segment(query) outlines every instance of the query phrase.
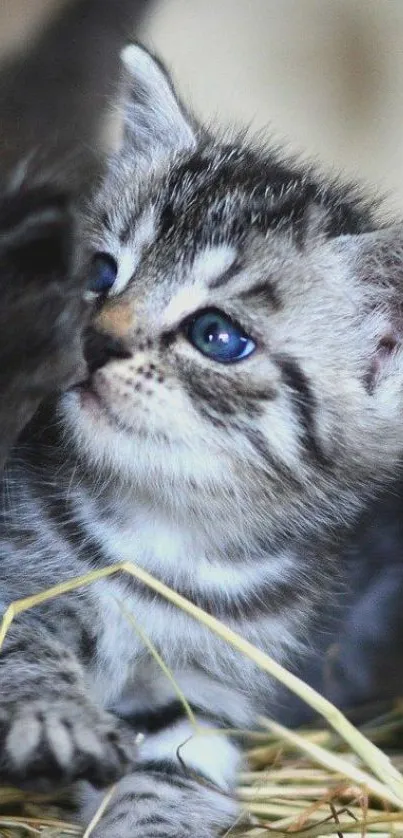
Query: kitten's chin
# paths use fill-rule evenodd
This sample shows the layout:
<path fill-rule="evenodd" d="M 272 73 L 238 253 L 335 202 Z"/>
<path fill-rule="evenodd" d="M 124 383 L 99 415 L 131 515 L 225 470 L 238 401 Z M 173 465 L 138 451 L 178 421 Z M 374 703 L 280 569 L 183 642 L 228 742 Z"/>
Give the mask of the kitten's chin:
<path fill-rule="evenodd" d="M 102 418 L 107 418 L 100 399 L 98 395 L 94 391 L 80 387 L 76 387 L 73 392 L 76 394 L 79 411 L 89 420 L 96 422 L 102 420 Z"/>
<path fill-rule="evenodd" d="M 217 496 L 223 491 L 231 471 L 230 463 L 223 458 L 206 456 L 206 446 L 199 452 L 195 446 L 188 446 L 183 440 L 170 438 L 161 430 L 138 423 L 135 429 L 122 428 L 98 395 L 76 387 L 64 394 L 59 402 L 59 413 L 67 436 L 73 443 L 76 450 L 97 472 L 111 473 L 147 493 L 157 494 L 161 501 L 166 493 L 171 502 L 179 503 L 184 490 L 189 491 L 189 486 L 197 487 L 202 496 L 214 491 Z"/>
<path fill-rule="evenodd" d="M 78 447 L 84 452 L 97 456 L 105 446 L 114 448 L 125 434 L 129 437 L 132 445 L 134 441 L 134 435 L 132 430 L 123 426 L 122 422 L 116 418 L 102 399 L 94 390 L 84 385 L 79 385 L 72 388 L 61 397 L 59 408 L 65 427 L 74 438 Z"/>
<path fill-rule="evenodd" d="M 105 401 L 95 389 L 85 382 L 72 387 L 62 398 L 63 406 L 67 413 L 74 412 L 74 421 L 80 425 L 90 426 L 92 434 L 96 434 L 98 429 L 107 432 L 108 427 L 111 433 L 116 432 L 127 433 L 133 436 L 133 429 L 125 426 L 121 419 L 114 415 L 114 412 L 110 409 Z"/>
<path fill-rule="evenodd" d="M 169 459 L 169 441 L 164 434 L 150 433 L 150 428 L 142 428 L 140 421 L 135 428 L 126 426 L 111 410 L 101 397 L 90 388 L 79 386 L 71 389 L 62 396 L 59 405 L 59 409 L 66 432 L 74 441 L 76 447 L 84 456 L 98 466 L 107 465 L 122 474 L 137 480 L 143 469 L 144 463 L 147 462 L 147 475 L 151 467 L 154 472 Z"/>

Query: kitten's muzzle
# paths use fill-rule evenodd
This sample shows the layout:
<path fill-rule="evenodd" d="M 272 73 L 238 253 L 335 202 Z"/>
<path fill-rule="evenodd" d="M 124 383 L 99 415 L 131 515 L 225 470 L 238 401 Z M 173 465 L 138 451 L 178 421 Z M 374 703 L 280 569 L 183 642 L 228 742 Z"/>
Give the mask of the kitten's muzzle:
<path fill-rule="evenodd" d="M 108 362 L 116 360 L 130 358 L 131 354 L 121 339 L 99 331 L 91 327 L 86 332 L 84 340 L 84 355 L 88 369 L 88 376 L 92 375 L 99 369 L 105 366 Z"/>

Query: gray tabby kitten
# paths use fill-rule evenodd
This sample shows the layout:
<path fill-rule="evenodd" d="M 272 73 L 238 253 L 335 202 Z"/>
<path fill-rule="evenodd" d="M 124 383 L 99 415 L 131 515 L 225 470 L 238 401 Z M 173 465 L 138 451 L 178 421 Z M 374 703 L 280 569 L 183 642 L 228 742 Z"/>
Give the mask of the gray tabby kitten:
<path fill-rule="evenodd" d="M 44 408 L 10 457 L 3 485 L 1 536 L 2 605 L 79 574 L 123 560 L 136 561 L 280 660 L 299 653 L 309 623 L 337 574 L 334 547 L 377 488 L 389 481 L 403 452 L 402 228 L 379 228 L 353 190 L 325 182 L 307 170 L 240 142 L 219 141 L 188 118 L 160 64 L 138 46 L 124 50 L 125 77 L 122 142 L 84 215 L 84 258 L 89 267 L 93 320 L 85 346 L 89 377 Z M 0 775 L 9 782 L 47 785 L 84 778 L 99 786 L 125 774 L 94 834 L 97 838 L 212 837 L 233 824 L 239 808 L 233 792 L 242 755 L 237 741 L 220 733 L 220 728 L 253 726 L 257 713 L 269 710 L 275 688 L 265 676 L 211 634 L 132 579 L 123 575 L 109 578 L 22 615 L 10 629 L 0 661 Z M 207 735 L 196 735 L 172 687 L 122 612 L 122 602 L 161 652 Z M 83 820 L 97 807 L 97 794 L 89 786 L 83 798 Z M 135 757 L 135 733 L 146 733 Z"/>

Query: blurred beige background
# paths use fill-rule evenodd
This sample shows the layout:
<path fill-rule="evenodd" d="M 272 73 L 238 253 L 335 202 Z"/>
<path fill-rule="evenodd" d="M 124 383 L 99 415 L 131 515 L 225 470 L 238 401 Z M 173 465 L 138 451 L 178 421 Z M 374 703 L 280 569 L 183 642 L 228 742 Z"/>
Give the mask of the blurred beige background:
<path fill-rule="evenodd" d="M 214 122 L 242 124 L 250 123 L 256 130 L 264 126 L 275 139 L 287 141 L 290 148 L 304 151 L 330 166 L 366 180 L 389 193 L 392 205 L 403 210 L 403 0 L 161 0 L 143 30 L 143 39 L 158 51 L 171 68 L 185 98 L 197 113 Z M 0 0 L 0 50 L 26 36 L 60 0 Z"/>

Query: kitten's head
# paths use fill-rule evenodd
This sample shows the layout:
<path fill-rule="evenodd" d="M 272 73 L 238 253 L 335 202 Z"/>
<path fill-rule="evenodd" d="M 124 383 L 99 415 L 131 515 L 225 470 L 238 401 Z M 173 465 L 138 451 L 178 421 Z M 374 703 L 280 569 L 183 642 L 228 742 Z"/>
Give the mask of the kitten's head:
<path fill-rule="evenodd" d="M 140 47 L 130 45 L 123 54 L 126 71 L 122 143 L 89 210 L 87 220 L 91 289 L 98 298 L 90 362 L 92 369 L 91 386 L 65 396 L 64 415 L 82 449 L 95 464 L 114 470 L 159 500 L 196 515 L 217 500 L 224 526 L 247 520 L 275 530 L 343 517 L 349 505 L 394 468 L 403 449 L 403 351 L 402 347 L 403 237 L 401 228 L 377 230 L 353 191 L 317 180 L 310 170 L 281 162 L 276 156 L 249 147 L 243 142 L 222 142 L 195 125 L 180 105 L 164 69 Z"/>

